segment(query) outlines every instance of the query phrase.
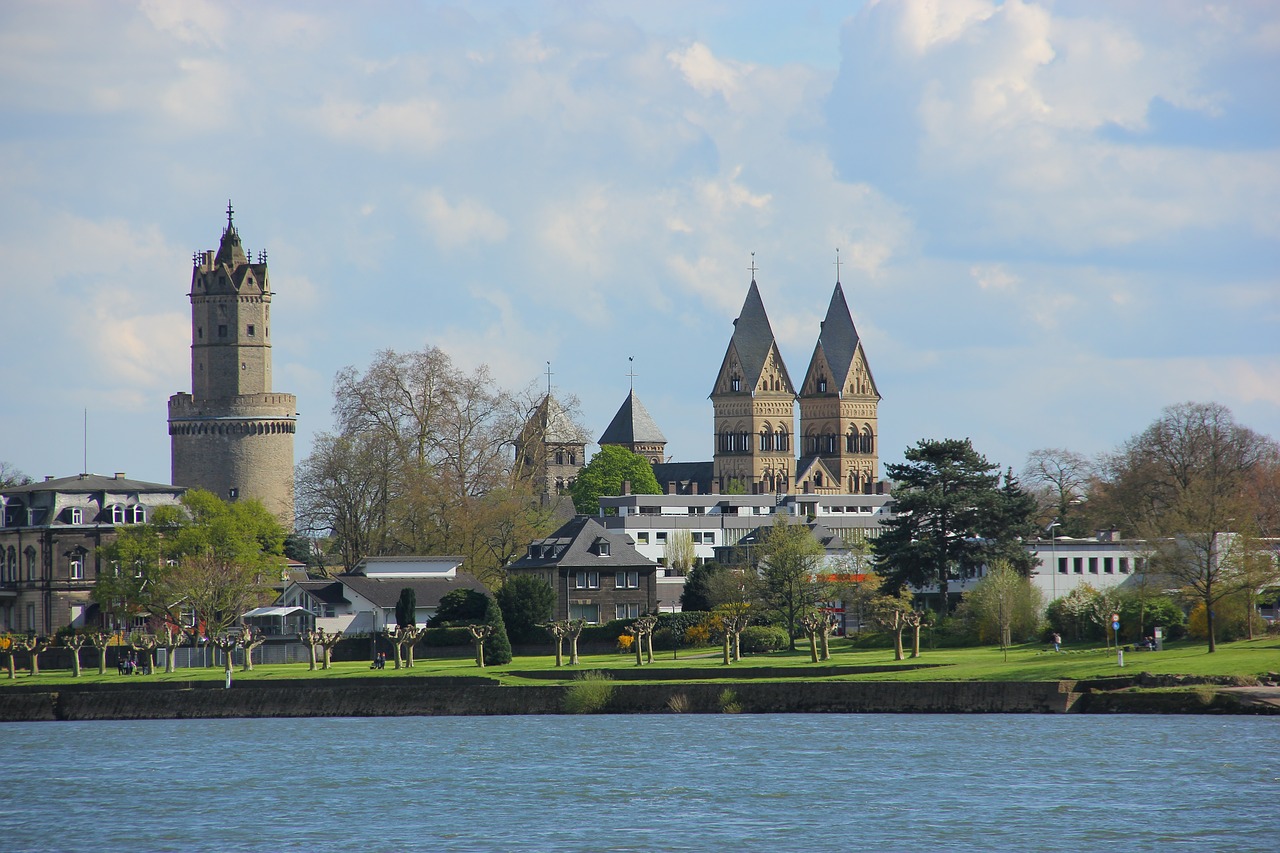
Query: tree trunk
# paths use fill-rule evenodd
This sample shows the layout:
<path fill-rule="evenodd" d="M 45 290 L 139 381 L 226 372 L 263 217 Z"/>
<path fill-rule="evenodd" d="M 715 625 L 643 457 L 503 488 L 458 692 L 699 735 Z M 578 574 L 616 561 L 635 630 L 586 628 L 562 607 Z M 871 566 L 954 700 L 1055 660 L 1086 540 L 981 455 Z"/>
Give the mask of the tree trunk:
<path fill-rule="evenodd" d="M 407 651 L 406 658 L 406 664 L 407 668 L 414 668 L 414 647 L 416 644 L 416 638 L 407 644 L 406 651 Z"/>
<path fill-rule="evenodd" d="M 578 643 L 578 639 L 576 635 L 570 638 L 570 665 L 579 665 Z"/>
<path fill-rule="evenodd" d="M 476 663 L 478 667 L 483 668 L 485 667 L 484 661 L 483 648 L 484 642 L 482 638 L 477 637 L 475 641 L 475 649 Z"/>
<path fill-rule="evenodd" d="M 1208 653 L 1214 653 L 1216 650 L 1215 627 L 1215 614 L 1210 602 L 1206 598 L 1206 625 L 1208 636 Z"/>
<path fill-rule="evenodd" d="M 105 675 L 106 669 L 106 662 L 107 648 L 104 646 L 98 649 L 99 653 L 98 672 L 99 675 Z"/>
<path fill-rule="evenodd" d="M 733 635 L 733 656 L 735 662 L 741 662 L 742 658 L 741 647 L 741 628 L 735 628 Z"/>
<path fill-rule="evenodd" d="M 807 632 L 810 648 L 811 662 L 815 664 L 819 662 L 819 657 L 817 639 L 817 631 L 812 632 Z"/>
<path fill-rule="evenodd" d="M 327 670 L 331 668 L 331 655 L 332 647 L 326 644 L 323 648 L 323 669 Z"/>
<path fill-rule="evenodd" d="M 309 671 L 315 671 L 317 667 L 316 647 L 314 643 L 307 643 L 309 651 Z"/>
<path fill-rule="evenodd" d="M 646 633 L 646 662 L 650 664 L 654 662 L 653 635 L 655 631 L 651 630 Z"/>
<path fill-rule="evenodd" d="M 8 658 L 7 662 L 8 676 L 10 680 L 16 679 L 14 655 L 13 651 L 11 648 L 7 656 Z"/>
<path fill-rule="evenodd" d="M 39 675 L 39 666 L 38 659 L 40 653 L 34 651 L 30 653 L 31 661 L 31 676 L 35 677 Z"/>
<path fill-rule="evenodd" d="M 903 645 L 902 640 L 903 626 L 898 626 L 895 630 L 895 661 L 902 661 L 904 657 Z"/>
<path fill-rule="evenodd" d="M 644 662 L 643 659 L 643 652 L 644 638 L 643 634 L 637 633 L 634 637 L 633 645 L 635 653 L 636 661 L 636 666 L 642 666 Z"/>
<path fill-rule="evenodd" d="M 829 632 L 824 630 L 820 635 L 820 660 L 827 661 L 831 659 L 829 639 Z"/>
<path fill-rule="evenodd" d="M 75 647 L 71 649 L 73 656 L 73 677 L 77 678 L 81 677 L 81 666 L 79 656 L 79 647 Z"/>
<path fill-rule="evenodd" d="M 563 637 L 557 637 L 556 640 L 555 662 L 556 667 L 563 667 Z"/>
<path fill-rule="evenodd" d="M 723 662 L 726 666 L 731 665 L 732 661 L 731 656 L 731 645 L 730 632 L 726 628 L 723 637 Z"/>
<path fill-rule="evenodd" d="M 920 642 L 921 626 L 917 624 L 913 629 L 913 650 L 911 654 L 911 658 L 920 658 Z"/>

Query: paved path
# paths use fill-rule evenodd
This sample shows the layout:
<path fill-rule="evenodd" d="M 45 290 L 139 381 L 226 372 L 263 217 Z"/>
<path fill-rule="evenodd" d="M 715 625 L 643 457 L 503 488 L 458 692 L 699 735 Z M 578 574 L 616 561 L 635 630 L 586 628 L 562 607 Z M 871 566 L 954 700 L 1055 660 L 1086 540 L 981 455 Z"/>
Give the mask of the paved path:
<path fill-rule="evenodd" d="M 1248 686 L 1250 687 L 1234 687 L 1218 688 L 1222 692 L 1236 696 L 1243 704 L 1252 705 L 1262 705 L 1280 709 L 1280 687 Z"/>

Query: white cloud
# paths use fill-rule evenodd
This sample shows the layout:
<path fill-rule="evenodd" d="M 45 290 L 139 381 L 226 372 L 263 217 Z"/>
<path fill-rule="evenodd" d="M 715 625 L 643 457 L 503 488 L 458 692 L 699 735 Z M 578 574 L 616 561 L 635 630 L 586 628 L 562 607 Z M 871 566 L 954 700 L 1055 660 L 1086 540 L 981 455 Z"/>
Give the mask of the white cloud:
<path fill-rule="evenodd" d="M 1008 291 L 1015 289 L 1020 283 L 1020 278 L 1008 271 L 1002 264 L 990 264 L 986 265 L 975 265 L 970 268 L 970 273 L 981 290 L 988 290 Z"/>
<path fill-rule="evenodd" d="M 434 188 L 420 194 L 415 205 L 418 214 L 426 226 L 428 232 L 440 247 L 447 250 L 459 248 L 476 242 L 497 243 L 504 241 L 508 233 L 508 224 L 501 216 L 476 199 L 464 198 L 452 204 L 440 189 Z"/>
<path fill-rule="evenodd" d="M 717 59 L 706 45 L 701 43 L 694 43 L 682 51 L 673 51 L 667 54 L 668 60 L 680 70 L 686 80 L 696 91 L 705 96 L 718 94 L 730 101 L 740 89 L 743 74 L 742 67 L 735 63 L 727 63 Z"/>
<path fill-rule="evenodd" d="M 312 125 L 320 132 L 346 142 L 381 152 L 399 151 L 426 156 L 448 139 L 447 120 L 440 102 L 421 97 L 392 102 L 369 104 L 348 98 L 326 97 L 318 108 L 310 111 Z"/>

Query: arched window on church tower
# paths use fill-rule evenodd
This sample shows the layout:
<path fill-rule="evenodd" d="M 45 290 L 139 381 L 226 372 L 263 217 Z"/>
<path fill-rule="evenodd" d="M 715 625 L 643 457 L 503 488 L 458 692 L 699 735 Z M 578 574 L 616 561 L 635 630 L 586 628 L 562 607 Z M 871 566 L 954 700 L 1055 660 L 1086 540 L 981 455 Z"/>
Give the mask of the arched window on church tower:
<path fill-rule="evenodd" d="M 789 438 L 785 429 L 780 426 L 775 434 L 775 449 L 779 451 L 785 451 L 789 450 Z"/>

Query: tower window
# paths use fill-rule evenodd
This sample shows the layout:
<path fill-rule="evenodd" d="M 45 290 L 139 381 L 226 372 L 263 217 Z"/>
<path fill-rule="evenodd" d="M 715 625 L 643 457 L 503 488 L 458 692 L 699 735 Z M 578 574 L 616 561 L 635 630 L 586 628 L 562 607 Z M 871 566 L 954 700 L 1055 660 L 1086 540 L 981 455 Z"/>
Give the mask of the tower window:
<path fill-rule="evenodd" d="M 222 338 L 227 337 L 227 325 L 221 323 L 218 327 L 218 336 Z"/>
<path fill-rule="evenodd" d="M 201 339 L 202 341 L 203 335 L 203 331 L 202 327 L 197 327 L 197 339 Z"/>
<path fill-rule="evenodd" d="M 741 390 L 741 380 L 738 376 L 731 377 L 731 391 L 737 392 Z"/>
<path fill-rule="evenodd" d="M 246 335 L 249 337 L 255 337 L 255 325 L 249 324 L 247 326 Z"/>
<path fill-rule="evenodd" d="M 817 384 L 817 389 L 819 393 L 825 393 L 827 390 L 827 381 L 825 377 L 819 377 Z"/>

